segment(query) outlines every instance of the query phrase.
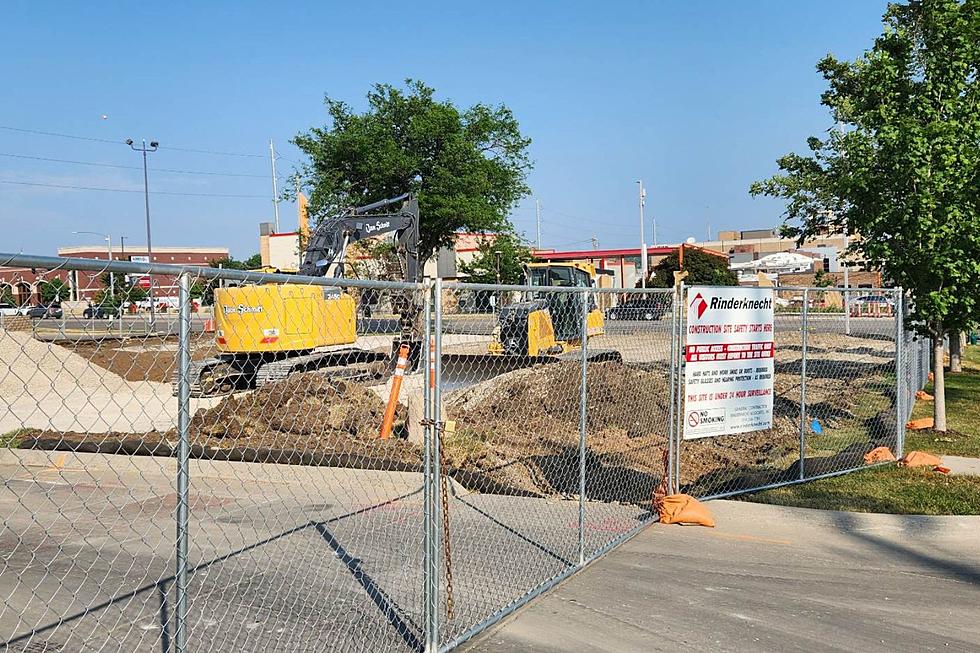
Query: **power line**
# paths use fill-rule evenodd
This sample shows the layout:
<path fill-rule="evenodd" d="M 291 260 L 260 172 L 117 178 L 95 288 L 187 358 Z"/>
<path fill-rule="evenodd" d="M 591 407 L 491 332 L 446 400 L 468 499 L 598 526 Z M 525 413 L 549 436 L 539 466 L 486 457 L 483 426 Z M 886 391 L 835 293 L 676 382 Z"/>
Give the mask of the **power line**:
<path fill-rule="evenodd" d="M 127 189 L 83 186 L 7 180 L 0 179 L 0 183 L 25 186 L 54 188 L 70 190 L 98 191 L 109 192 L 136 193 L 143 193 L 143 189 Z M 150 191 L 151 194 L 178 196 L 210 197 L 229 198 L 268 199 L 264 196 L 258 195 L 227 194 L 213 193 L 195 193 L 164 191 Z"/>
<path fill-rule="evenodd" d="M 116 164 L 61 159 L 9 153 L 0 153 L 3 157 L 72 164 L 122 169 L 142 170 L 141 166 L 135 166 Z M 269 175 L 264 175 L 237 173 L 230 173 L 207 171 L 200 171 L 164 168 L 155 168 L 154 172 L 162 172 L 195 175 L 236 177 L 259 178 L 266 179 Z"/>
<path fill-rule="evenodd" d="M 20 128 L 0 125 L 0 129 L 16 132 L 40 135 L 111 144 L 125 144 L 125 140 L 119 140 L 73 135 L 56 132 L 51 132 L 40 130 Z M 160 149 L 167 149 L 177 151 L 215 155 L 240 157 L 259 158 L 265 158 L 264 155 L 202 149 L 186 148 L 175 146 L 160 146 Z"/>

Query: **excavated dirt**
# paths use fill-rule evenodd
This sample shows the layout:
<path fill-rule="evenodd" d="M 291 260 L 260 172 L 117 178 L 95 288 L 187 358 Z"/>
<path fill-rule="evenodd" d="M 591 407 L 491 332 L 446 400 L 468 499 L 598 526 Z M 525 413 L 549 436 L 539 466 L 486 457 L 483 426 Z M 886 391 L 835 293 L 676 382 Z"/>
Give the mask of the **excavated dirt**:
<path fill-rule="evenodd" d="M 466 469 L 481 478 L 533 494 L 572 496 L 578 494 L 581 366 L 575 362 L 564 362 L 514 371 L 457 392 L 447 398 L 447 413 L 457 424 L 455 433 L 444 436 L 444 453 L 450 467 Z M 648 497 L 662 472 L 661 450 L 666 446 L 669 382 L 665 371 L 651 371 L 613 362 L 590 363 L 587 368 L 589 390 L 586 415 L 586 437 L 587 496 L 628 502 Z"/>
<path fill-rule="evenodd" d="M 444 465 L 461 484 L 474 491 L 570 497 L 578 495 L 581 367 L 578 362 L 563 362 L 511 371 L 444 396 L 447 418 L 456 421 L 456 430 L 443 436 Z M 378 440 L 385 404 L 374 391 L 357 384 L 308 373 L 251 392 L 225 398 L 213 408 L 198 411 L 191 423 L 192 455 L 202 457 L 395 469 L 421 469 L 422 449 L 400 437 Z M 587 494 L 593 500 L 647 503 L 663 471 L 662 454 L 667 445 L 670 390 L 666 366 L 640 366 L 614 362 L 593 362 L 587 366 L 586 454 Z M 826 434 L 808 438 L 808 451 L 833 454 L 851 446 L 859 455 L 873 444 L 872 435 L 894 433 L 894 417 L 887 421 L 891 400 L 885 374 L 890 360 L 890 343 L 835 338 L 812 341 L 808 363 L 807 420 L 818 419 Z M 684 442 L 682 449 L 682 487 L 702 494 L 734 488 L 736 484 L 772 481 L 792 472 L 799 449 L 799 371 L 788 350 L 776 366 L 773 428 L 767 431 Z M 171 454 L 176 442 L 174 431 L 138 436 L 24 432 L 22 446 L 65 448 L 65 443 L 129 453 Z M 400 404 L 396 414 L 396 436 L 401 435 L 408 411 Z"/>
<path fill-rule="evenodd" d="M 85 358 L 95 365 L 114 373 L 129 381 L 150 381 L 169 383 L 176 368 L 178 345 L 176 337 L 140 337 L 121 340 L 85 341 L 64 345 L 74 353 Z M 191 344 L 191 360 L 201 360 L 217 353 L 211 334 L 194 334 Z"/>

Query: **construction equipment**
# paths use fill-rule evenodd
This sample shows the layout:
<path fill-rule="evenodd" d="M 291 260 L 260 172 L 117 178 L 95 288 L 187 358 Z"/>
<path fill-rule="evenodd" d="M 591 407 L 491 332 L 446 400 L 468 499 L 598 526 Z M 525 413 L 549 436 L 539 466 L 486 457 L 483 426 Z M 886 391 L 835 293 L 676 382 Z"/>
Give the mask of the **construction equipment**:
<path fill-rule="evenodd" d="M 595 301 L 595 293 L 561 293 L 531 290 L 525 292 L 522 301 L 502 306 L 499 310 L 498 322 L 488 349 L 491 354 L 532 358 L 567 356 L 581 348 L 583 314 L 587 313 L 586 324 L 588 337 L 604 334 L 604 318 Z M 523 285 L 542 288 L 557 287 L 573 287 L 592 288 L 596 286 L 596 275 L 606 271 L 598 271 L 592 264 L 575 262 L 563 263 L 528 263 L 524 269 Z M 590 360 L 601 359 L 621 360 L 619 352 L 597 350 L 590 353 Z M 588 302 L 587 310 L 582 302 Z"/>
<path fill-rule="evenodd" d="M 392 360 L 404 343 L 409 345 L 409 359 L 417 364 L 420 345 L 418 330 L 420 306 L 416 293 L 393 291 L 390 296 L 394 312 L 399 315 L 400 337 L 394 341 L 391 352 L 368 350 L 353 346 L 357 338 L 357 306 L 352 294 L 337 286 L 287 283 L 252 285 L 214 290 L 215 343 L 220 355 L 190 363 L 191 395 L 212 396 L 264 385 L 294 373 L 314 370 L 333 376 L 358 379 L 382 378 L 393 369 Z M 343 278 L 348 247 L 353 243 L 371 237 L 394 234 L 406 281 L 418 282 L 420 273 L 418 258 L 419 220 L 418 202 L 414 196 L 406 194 L 394 198 L 355 208 L 322 222 L 309 237 L 299 271 L 299 275 L 332 278 Z"/>

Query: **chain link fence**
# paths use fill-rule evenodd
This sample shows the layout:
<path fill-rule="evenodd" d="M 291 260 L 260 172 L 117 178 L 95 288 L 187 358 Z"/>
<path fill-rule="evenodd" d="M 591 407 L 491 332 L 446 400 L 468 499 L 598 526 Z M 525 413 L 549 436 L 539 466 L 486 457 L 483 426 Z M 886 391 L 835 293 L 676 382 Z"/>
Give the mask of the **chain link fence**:
<path fill-rule="evenodd" d="M 928 347 L 902 326 L 901 293 L 875 290 L 889 306 L 845 316 L 816 310 L 833 289 L 778 289 L 789 298 L 776 316 L 774 427 L 765 432 L 688 441 L 682 439 L 685 314 L 684 289 L 598 289 L 576 277 L 537 287 L 431 282 L 412 284 L 299 277 L 191 267 L 1 255 L 0 261 L 64 280 L 67 294 L 56 301 L 61 314 L 5 315 L 0 334 L 0 464 L 3 468 L 0 588 L 0 638 L 6 651 L 130 650 L 134 651 L 261 650 L 439 651 L 453 648 L 658 519 L 651 500 L 661 482 L 703 498 L 726 496 L 864 467 L 863 454 L 882 443 L 901 453 L 904 423 L 929 370 Z"/>

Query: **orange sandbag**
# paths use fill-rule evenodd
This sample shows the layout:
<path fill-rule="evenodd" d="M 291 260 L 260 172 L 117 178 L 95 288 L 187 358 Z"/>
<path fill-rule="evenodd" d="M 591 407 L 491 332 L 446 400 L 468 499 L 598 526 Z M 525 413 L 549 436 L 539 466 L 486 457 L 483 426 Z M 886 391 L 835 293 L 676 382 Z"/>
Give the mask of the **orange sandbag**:
<path fill-rule="evenodd" d="M 881 462 L 895 461 L 896 459 L 894 455 L 888 447 L 880 446 L 873 449 L 864 455 L 864 462 L 869 465 Z"/>
<path fill-rule="evenodd" d="M 933 468 L 933 471 L 944 474 L 948 475 L 950 472 L 950 468 L 942 466 L 937 466 Z"/>
<path fill-rule="evenodd" d="M 940 466 L 942 462 L 940 458 L 932 454 L 919 451 L 911 451 L 899 463 L 899 465 L 913 467 L 924 466 L 935 467 Z"/>
<path fill-rule="evenodd" d="M 664 497 L 662 504 L 660 522 L 666 524 L 673 523 L 691 525 L 700 525 L 710 527 L 715 527 L 715 521 L 706 507 L 691 496 L 684 494 L 674 494 Z"/>
<path fill-rule="evenodd" d="M 916 399 L 919 400 L 930 401 L 934 399 L 934 396 L 928 393 L 923 390 L 918 390 L 915 394 Z"/>
<path fill-rule="evenodd" d="M 933 428 L 934 424 L 934 418 L 930 417 L 908 421 L 905 427 L 910 430 L 920 430 Z"/>

